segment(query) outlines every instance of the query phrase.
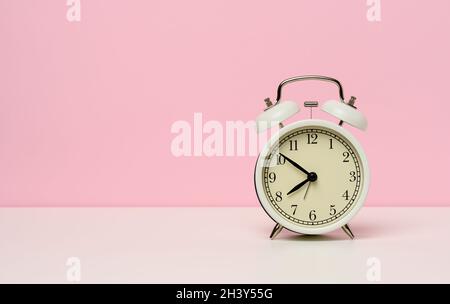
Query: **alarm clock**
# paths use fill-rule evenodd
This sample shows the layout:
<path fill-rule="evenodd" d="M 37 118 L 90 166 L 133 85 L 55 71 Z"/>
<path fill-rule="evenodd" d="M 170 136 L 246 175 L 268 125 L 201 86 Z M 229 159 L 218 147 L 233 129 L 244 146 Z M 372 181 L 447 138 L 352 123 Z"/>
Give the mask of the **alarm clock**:
<path fill-rule="evenodd" d="M 362 207 L 368 193 L 370 174 L 367 158 L 360 143 L 345 126 L 348 125 L 364 131 L 367 127 L 367 119 L 355 106 L 356 98 L 352 96 L 347 102 L 344 98 L 343 87 L 339 81 L 331 77 L 312 75 L 288 78 L 279 84 L 275 104 L 269 98 L 265 99 L 267 109 L 256 118 L 257 131 L 262 132 L 276 125 L 280 128 L 267 142 L 258 157 L 254 173 L 254 182 L 257 196 L 261 205 L 265 211 L 276 224 L 270 235 L 271 239 L 275 238 L 283 228 L 299 233 L 311 235 L 327 233 L 341 227 L 351 239 L 355 237 L 348 224 Z M 339 100 L 330 100 L 321 105 L 322 110 L 337 119 L 337 123 L 324 120 L 310 118 L 294 122 L 285 126 L 282 122 L 298 113 L 300 108 L 297 102 L 281 100 L 283 87 L 290 83 L 307 80 L 326 81 L 335 84 L 339 90 Z M 319 102 L 305 102 L 305 107 L 315 107 Z"/>

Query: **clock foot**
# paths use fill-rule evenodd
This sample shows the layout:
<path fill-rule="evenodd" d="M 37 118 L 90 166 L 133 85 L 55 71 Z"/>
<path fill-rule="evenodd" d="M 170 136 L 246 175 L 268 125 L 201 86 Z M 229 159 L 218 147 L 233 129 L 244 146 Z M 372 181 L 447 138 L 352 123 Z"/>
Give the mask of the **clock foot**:
<path fill-rule="evenodd" d="M 346 225 L 342 226 L 343 231 L 352 239 L 354 239 L 354 235 L 351 230 L 349 226 L 347 225 L 349 224 L 344 224 Z"/>
<path fill-rule="evenodd" d="M 277 223 L 273 229 L 270 235 L 270 239 L 274 239 L 282 230 L 284 227 Z"/>

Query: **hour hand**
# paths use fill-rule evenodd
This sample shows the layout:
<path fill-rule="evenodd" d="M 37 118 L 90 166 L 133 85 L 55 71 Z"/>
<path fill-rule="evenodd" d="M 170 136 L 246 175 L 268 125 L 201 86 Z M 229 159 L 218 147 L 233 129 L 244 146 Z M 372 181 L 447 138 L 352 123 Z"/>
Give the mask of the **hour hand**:
<path fill-rule="evenodd" d="M 292 160 L 283 154 L 281 153 L 279 154 L 295 167 L 306 174 L 309 175 L 309 172 L 306 170 L 301 166 L 297 163 Z"/>
<path fill-rule="evenodd" d="M 287 193 L 287 195 L 288 195 L 298 190 L 299 189 L 308 182 L 309 182 L 309 179 L 307 179 L 298 184 Z"/>

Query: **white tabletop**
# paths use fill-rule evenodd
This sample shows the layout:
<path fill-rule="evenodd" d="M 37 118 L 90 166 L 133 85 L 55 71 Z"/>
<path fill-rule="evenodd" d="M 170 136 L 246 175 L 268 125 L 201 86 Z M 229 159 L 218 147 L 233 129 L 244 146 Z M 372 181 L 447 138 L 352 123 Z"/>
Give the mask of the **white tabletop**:
<path fill-rule="evenodd" d="M 79 279 L 81 283 L 101 282 L 194 283 L 253 283 L 350 282 L 450 282 L 450 208 L 364 208 L 350 224 L 356 238 L 352 241 L 340 230 L 321 236 L 300 236 L 284 230 L 274 241 L 267 238 L 274 224 L 260 208 L 61 208 L 57 209 L 43 208 L 2 208 L 0 212 L 0 282 L 71 282 Z"/>

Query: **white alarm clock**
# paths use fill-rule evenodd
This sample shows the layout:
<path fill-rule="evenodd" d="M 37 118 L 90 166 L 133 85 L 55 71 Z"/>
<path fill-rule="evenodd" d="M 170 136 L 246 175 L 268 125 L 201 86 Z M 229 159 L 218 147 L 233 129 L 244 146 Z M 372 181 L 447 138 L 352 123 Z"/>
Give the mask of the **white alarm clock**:
<path fill-rule="evenodd" d="M 354 107 L 355 96 L 345 103 L 342 85 L 337 79 L 323 76 L 300 76 L 283 80 L 278 87 L 276 101 L 273 105 L 269 98 L 265 100 L 267 108 L 256 120 L 258 131 L 262 132 L 275 125 L 281 127 L 266 144 L 258 157 L 254 174 L 254 180 L 257 196 L 264 210 L 276 223 L 270 237 L 274 239 L 283 228 L 302 234 L 323 234 L 341 227 L 352 239 L 354 236 L 347 223 L 353 218 L 363 205 L 368 192 L 370 176 L 368 162 L 363 149 L 354 136 L 343 127 L 345 123 L 362 130 L 366 130 L 367 122 L 365 116 Z M 337 118 L 337 123 L 316 119 L 305 119 L 284 126 L 282 122 L 297 113 L 300 109 L 297 103 L 290 101 L 281 101 L 282 87 L 289 83 L 304 80 L 316 80 L 332 82 L 338 86 L 340 101 L 331 100 L 322 104 L 322 110 Z M 314 107 L 318 102 L 305 102 L 305 106 Z"/>

